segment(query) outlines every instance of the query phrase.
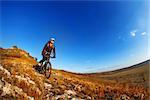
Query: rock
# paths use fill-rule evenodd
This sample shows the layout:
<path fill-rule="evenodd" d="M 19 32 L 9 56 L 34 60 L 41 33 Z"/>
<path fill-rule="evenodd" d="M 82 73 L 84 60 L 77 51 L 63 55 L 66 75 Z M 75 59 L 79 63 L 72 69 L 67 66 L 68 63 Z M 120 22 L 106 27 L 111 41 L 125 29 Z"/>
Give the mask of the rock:
<path fill-rule="evenodd" d="M 0 90 L 1 92 L 0 97 L 2 97 L 2 98 L 7 96 L 15 98 L 19 98 L 17 99 L 21 98 L 20 99 L 22 98 L 27 99 L 30 97 L 28 96 L 27 95 L 27 94 L 23 92 L 24 91 L 20 88 L 16 86 L 14 86 L 10 84 L 4 80 L 0 80 L 0 84 L 1 86 Z M 1 85 L 1 83 L 2 83 L 2 84 Z M 32 100 L 33 100 L 33 99 L 32 98 Z"/>
<path fill-rule="evenodd" d="M 86 99 L 77 98 L 73 98 L 70 100 L 84 100 Z"/>
<path fill-rule="evenodd" d="M 68 95 L 76 95 L 76 92 L 72 90 L 65 90 L 65 93 Z"/>
<path fill-rule="evenodd" d="M 63 94 L 64 95 L 58 95 L 54 98 L 57 100 L 63 99 L 67 98 L 67 96 Z"/>
<path fill-rule="evenodd" d="M 119 99 L 124 100 L 130 100 L 130 97 L 125 94 L 121 95 L 121 98 Z"/>
<path fill-rule="evenodd" d="M 44 83 L 45 89 L 51 89 L 52 87 L 52 85 L 47 83 Z"/>
<path fill-rule="evenodd" d="M 61 85 L 60 87 L 63 91 L 64 89 L 65 91 L 66 87 L 65 85 Z"/>
<path fill-rule="evenodd" d="M 32 97 L 28 96 L 28 100 L 34 100 L 34 97 Z"/>
<path fill-rule="evenodd" d="M 4 68 L 0 65 L 0 74 L 1 76 L 10 77 L 10 75 L 11 75 L 9 71 Z"/>

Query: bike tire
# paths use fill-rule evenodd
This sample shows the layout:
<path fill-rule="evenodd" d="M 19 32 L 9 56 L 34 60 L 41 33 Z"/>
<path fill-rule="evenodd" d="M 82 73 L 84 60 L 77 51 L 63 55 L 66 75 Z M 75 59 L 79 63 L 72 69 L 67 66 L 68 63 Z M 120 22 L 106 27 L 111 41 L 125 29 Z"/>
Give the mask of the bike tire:
<path fill-rule="evenodd" d="M 51 74 L 51 64 L 49 63 L 46 63 L 44 66 L 45 70 L 45 74 L 46 78 L 50 78 Z M 49 64 L 50 67 L 47 67 L 48 65 Z"/>

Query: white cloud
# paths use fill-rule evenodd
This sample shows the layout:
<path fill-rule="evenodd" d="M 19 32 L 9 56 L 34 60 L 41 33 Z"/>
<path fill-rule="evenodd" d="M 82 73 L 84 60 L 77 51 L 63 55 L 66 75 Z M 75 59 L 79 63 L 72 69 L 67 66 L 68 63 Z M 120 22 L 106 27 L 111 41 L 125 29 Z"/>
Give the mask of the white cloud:
<path fill-rule="evenodd" d="M 134 30 L 130 32 L 131 36 L 135 37 L 136 35 L 137 30 Z"/>
<path fill-rule="evenodd" d="M 142 36 L 146 35 L 146 32 L 142 32 L 141 35 L 144 35 Z"/>
<path fill-rule="evenodd" d="M 130 35 L 134 37 L 136 34 L 134 32 L 129 32 L 132 34 Z"/>

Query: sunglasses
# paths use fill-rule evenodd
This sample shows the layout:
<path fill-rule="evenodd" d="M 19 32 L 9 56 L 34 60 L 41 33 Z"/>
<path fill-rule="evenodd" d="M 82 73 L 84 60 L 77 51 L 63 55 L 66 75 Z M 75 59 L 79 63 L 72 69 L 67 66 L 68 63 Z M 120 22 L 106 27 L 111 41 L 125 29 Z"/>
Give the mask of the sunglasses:
<path fill-rule="evenodd" d="M 54 41 L 49 42 L 52 44 L 54 44 Z"/>

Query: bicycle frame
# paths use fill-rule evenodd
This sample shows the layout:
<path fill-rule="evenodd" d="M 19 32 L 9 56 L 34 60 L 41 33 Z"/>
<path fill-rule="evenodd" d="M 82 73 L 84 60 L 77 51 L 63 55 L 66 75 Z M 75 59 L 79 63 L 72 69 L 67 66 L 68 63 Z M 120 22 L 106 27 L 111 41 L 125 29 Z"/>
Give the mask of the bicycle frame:
<path fill-rule="evenodd" d="M 42 67 L 42 71 L 43 70 L 46 77 L 49 78 L 51 74 L 52 67 L 50 62 L 48 58 L 47 60 L 44 61 L 41 67 Z"/>

